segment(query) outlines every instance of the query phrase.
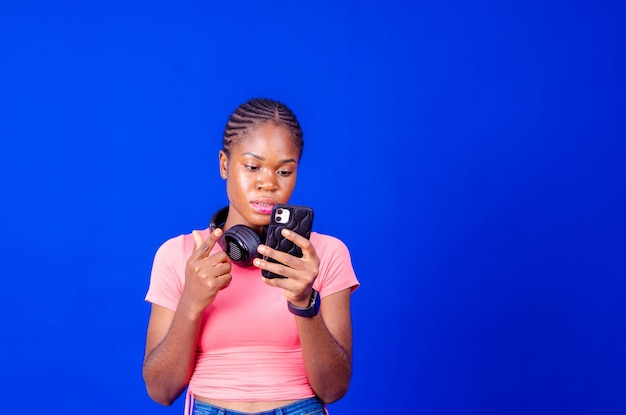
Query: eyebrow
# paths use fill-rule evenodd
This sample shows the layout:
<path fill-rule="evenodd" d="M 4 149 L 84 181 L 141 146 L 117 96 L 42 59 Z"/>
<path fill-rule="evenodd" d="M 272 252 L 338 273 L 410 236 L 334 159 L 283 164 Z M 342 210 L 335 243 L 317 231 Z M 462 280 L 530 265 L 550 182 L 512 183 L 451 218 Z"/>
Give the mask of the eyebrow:
<path fill-rule="evenodd" d="M 246 152 L 242 153 L 242 156 L 250 156 L 259 160 L 263 161 L 266 159 L 265 158 L 257 154 L 250 152 Z M 282 159 L 284 160 L 280 160 L 280 164 L 284 164 L 294 162 L 292 163 L 296 163 L 298 162 L 294 159 Z"/>

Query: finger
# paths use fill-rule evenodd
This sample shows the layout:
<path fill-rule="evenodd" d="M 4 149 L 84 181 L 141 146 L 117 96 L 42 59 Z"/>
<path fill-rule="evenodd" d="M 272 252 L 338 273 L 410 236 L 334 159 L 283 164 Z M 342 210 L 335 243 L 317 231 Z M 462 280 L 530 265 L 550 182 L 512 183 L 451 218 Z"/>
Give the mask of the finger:
<path fill-rule="evenodd" d="M 192 233 L 194 240 L 194 251 L 198 250 L 200 247 L 204 242 L 202 235 L 196 230 L 193 230 Z"/>
<path fill-rule="evenodd" d="M 194 230 L 192 233 L 194 238 L 194 243 L 195 247 L 194 249 L 194 253 L 198 253 L 198 256 L 203 257 L 207 256 L 213 248 L 216 242 L 220 238 L 222 234 L 222 230 L 219 228 L 209 234 L 207 238 L 203 240 L 202 236 L 199 232 Z"/>
<path fill-rule="evenodd" d="M 286 265 L 269 261 L 262 259 L 258 258 L 253 261 L 253 265 L 262 270 L 265 270 L 277 275 L 281 276 L 285 278 L 292 278 L 298 275 L 297 274 L 294 269 Z"/>
<path fill-rule="evenodd" d="M 298 268 L 298 262 L 300 258 L 288 253 L 278 250 L 271 248 L 268 246 L 262 244 L 256 249 L 259 253 L 267 257 L 271 258 L 292 268 Z"/>
<path fill-rule="evenodd" d="M 221 237 L 223 232 L 221 228 L 217 228 L 212 232 L 211 233 L 205 242 L 207 245 L 207 250 L 210 252 L 215 244 L 220 238 Z"/>
<path fill-rule="evenodd" d="M 215 276 L 217 277 L 225 274 L 229 274 L 231 270 L 232 266 L 231 266 L 230 262 L 220 262 L 216 264 L 215 264 L 210 271 L 210 274 Z"/>
<path fill-rule="evenodd" d="M 286 285 L 288 285 L 288 281 L 286 279 L 276 278 L 268 278 L 262 277 L 262 280 L 265 284 L 273 287 L 287 289 Z"/>
<path fill-rule="evenodd" d="M 227 288 L 230 284 L 232 280 L 232 276 L 229 272 L 228 274 L 221 275 L 220 277 L 217 277 L 221 280 L 225 281 L 223 285 L 220 288 L 220 290 Z"/>
<path fill-rule="evenodd" d="M 312 245 L 310 240 L 299 234 L 298 233 L 285 228 L 280 233 L 287 239 L 293 242 L 300 247 L 304 254 L 311 249 Z"/>
<path fill-rule="evenodd" d="M 206 258 L 207 262 L 213 266 L 214 267 L 219 266 L 217 265 L 223 264 L 228 265 L 226 266 L 231 267 L 231 261 L 227 254 L 226 253 L 222 251 L 218 251 L 209 257 Z"/>

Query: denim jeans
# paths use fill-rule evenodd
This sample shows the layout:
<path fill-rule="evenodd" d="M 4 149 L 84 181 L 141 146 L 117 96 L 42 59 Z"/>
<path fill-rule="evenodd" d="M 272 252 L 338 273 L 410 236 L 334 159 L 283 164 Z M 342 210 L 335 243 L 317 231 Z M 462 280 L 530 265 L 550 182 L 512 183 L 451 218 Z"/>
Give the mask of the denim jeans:
<path fill-rule="evenodd" d="M 272 410 L 256 413 L 256 415 L 325 415 L 326 413 L 324 406 L 318 398 L 314 397 L 300 400 L 288 405 L 277 408 Z M 193 415 L 241 415 L 248 414 L 242 412 L 234 411 L 218 407 L 202 402 L 194 401 Z"/>

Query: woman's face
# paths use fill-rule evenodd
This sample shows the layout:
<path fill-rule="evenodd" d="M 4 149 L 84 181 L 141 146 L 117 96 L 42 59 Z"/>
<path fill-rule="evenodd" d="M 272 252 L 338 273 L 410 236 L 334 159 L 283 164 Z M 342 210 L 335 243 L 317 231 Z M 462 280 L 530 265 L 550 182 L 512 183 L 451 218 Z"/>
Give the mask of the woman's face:
<path fill-rule="evenodd" d="M 220 155 L 220 173 L 227 181 L 227 191 L 230 207 L 225 229 L 238 224 L 249 226 L 258 232 L 269 223 L 271 211 L 275 204 L 288 202 L 295 187 L 300 152 L 286 127 L 272 122 L 265 122 L 242 141 L 232 146 L 229 157 L 221 150 Z"/>

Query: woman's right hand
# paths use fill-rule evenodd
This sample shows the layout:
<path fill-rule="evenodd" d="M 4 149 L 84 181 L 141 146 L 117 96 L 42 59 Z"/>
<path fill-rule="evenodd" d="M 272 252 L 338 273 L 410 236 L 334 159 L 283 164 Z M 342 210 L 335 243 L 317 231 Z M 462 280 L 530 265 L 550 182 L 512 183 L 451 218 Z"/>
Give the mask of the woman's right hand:
<path fill-rule="evenodd" d="M 189 306 L 193 307 L 196 312 L 201 313 L 213 302 L 219 291 L 225 288 L 230 284 L 232 277 L 230 273 L 232 265 L 230 260 L 226 253 L 222 251 L 210 255 L 212 249 L 222 234 L 222 230 L 218 228 L 212 232 L 205 241 L 198 231 L 192 231 L 195 246 L 194 250 L 187 262 L 185 272 L 185 284 L 182 301 L 185 299 L 190 302 Z"/>

